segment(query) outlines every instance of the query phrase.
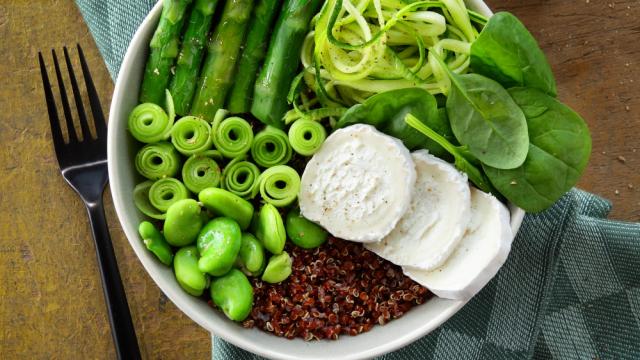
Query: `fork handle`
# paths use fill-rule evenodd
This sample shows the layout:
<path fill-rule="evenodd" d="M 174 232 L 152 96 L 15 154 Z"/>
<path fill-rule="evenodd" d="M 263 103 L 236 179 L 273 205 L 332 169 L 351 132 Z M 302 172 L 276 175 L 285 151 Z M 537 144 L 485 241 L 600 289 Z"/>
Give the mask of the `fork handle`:
<path fill-rule="evenodd" d="M 102 283 L 103 291 L 110 321 L 112 335 L 118 359 L 141 359 L 135 332 L 124 289 L 119 272 L 115 255 L 108 229 L 102 201 L 86 204 L 90 220 Z"/>

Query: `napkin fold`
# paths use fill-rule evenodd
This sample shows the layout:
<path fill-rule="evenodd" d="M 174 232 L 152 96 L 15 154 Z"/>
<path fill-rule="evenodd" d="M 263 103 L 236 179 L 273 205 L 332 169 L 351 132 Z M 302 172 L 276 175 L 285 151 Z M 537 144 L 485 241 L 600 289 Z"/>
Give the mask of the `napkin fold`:
<path fill-rule="evenodd" d="M 607 200 L 574 188 L 552 207 L 543 213 L 526 216 L 514 242 L 508 260 L 492 281 L 457 314 L 435 331 L 403 349 L 384 355 L 379 359 L 530 359 L 595 359 L 631 359 L 640 357 L 640 224 L 606 220 L 612 205 Z M 111 75 L 115 79 L 127 47 L 135 31 L 155 2 L 151 0 L 122 1 L 116 0 L 75 0 L 104 58 Z M 257 359 L 261 358 L 213 336 L 213 359 Z"/>

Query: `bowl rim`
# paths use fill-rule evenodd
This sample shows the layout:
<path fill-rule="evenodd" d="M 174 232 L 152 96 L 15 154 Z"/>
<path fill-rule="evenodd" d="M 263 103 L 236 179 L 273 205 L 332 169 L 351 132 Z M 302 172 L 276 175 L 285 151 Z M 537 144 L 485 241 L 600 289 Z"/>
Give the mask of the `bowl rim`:
<path fill-rule="evenodd" d="M 147 46 L 148 41 L 145 37 L 145 33 L 149 32 L 149 27 L 154 25 L 162 10 L 162 1 L 158 1 L 137 29 L 128 46 L 119 71 L 111 101 L 108 126 L 107 155 L 110 186 L 112 198 L 117 216 L 128 241 L 145 270 L 165 295 L 187 316 L 209 332 L 237 346 L 259 355 L 271 358 L 277 358 L 296 359 L 297 357 L 278 350 L 257 345 L 248 339 L 228 331 L 224 325 L 209 321 L 186 301 L 186 293 L 169 285 L 164 278 L 165 274 L 161 273 L 147 257 L 143 256 L 144 247 L 135 246 L 133 242 L 139 242 L 137 233 L 133 226 L 126 226 L 129 222 L 125 215 L 127 205 L 117 195 L 122 187 L 120 179 L 122 171 L 117 165 L 117 158 L 116 129 L 118 121 L 124 121 L 117 115 L 127 92 L 122 75 L 128 73 L 141 46 Z M 463 301 L 455 301 L 434 297 L 431 301 L 437 301 L 442 300 L 451 303 L 445 309 L 429 321 L 414 329 L 410 332 L 394 338 L 379 346 L 368 349 L 363 349 L 344 355 L 331 355 L 344 359 L 368 358 L 381 355 L 398 349 L 409 344 L 433 331 L 459 311 L 469 300 Z M 524 217 L 525 211 L 509 203 L 511 229 L 515 237 Z M 492 13 L 486 4 L 481 0 L 465 0 L 466 4 L 489 17 Z M 286 339 L 279 338 L 274 336 L 274 340 L 291 341 Z"/>

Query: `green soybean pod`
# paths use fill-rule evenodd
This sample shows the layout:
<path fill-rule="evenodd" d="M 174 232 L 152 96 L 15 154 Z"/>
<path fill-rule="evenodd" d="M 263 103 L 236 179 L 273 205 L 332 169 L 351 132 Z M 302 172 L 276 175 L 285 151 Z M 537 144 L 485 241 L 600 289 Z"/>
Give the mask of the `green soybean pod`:
<path fill-rule="evenodd" d="M 233 266 L 240 250 L 242 233 L 238 224 L 232 219 L 224 217 L 220 217 L 212 220 L 203 227 L 198 236 L 197 245 L 201 255 L 198 264 L 200 270 L 214 276 L 221 276 L 227 273 Z"/>
<path fill-rule="evenodd" d="M 253 215 L 254 209 L 252 204 L 238 196 L 226 190 L 212 187 L 203 190 L 199 193 L 198 197 L 201 203 L 210 210 L 221 216 L 228 217 L 236 221 L 240 226 L 242 230 L 246 230 L 251 221 Z"/>
<path fill-rule="evenodd" d="M 133 197 L 134 203 L 136 207 L 139 211 L 145 215 L 158 220 L 163 220 L 166 218 L 166 214 L 160 211 L 153 206 L 150 201 L 149 196 L 149 192 L 154 182 L 149 180 L 147 180 L 135 186 L 133 190 Z"/>
<path fill-rule="evenodd" d="M 196 194 L 208 187 L 215 187 L 219 186 L 222 177 L 220 168 L 217 162 L 204 154 L 195 154 L 187 159 L 182 168 L 182 178 L 185 186 L 192 192 Z"/>
<path fill-rule="evenodd" d="M 174 178 L 165 178 L 155 181 L 149 190 L 149 199 L 152 205 L 157 209 L 165 213 L 172 204 L 180 200 L 186 199 L 190 196 L 188 190 L 182 182 Z"/>
<path fill-rule="evenodd" d="M 262 275 L 262 280 L 271 283 L 278 283 L 283 281 L 291 275 L 292 271 L 292 260 L 287 252 L 283 252 L 278 255 L 274 255 L 270 258 L 266 267 Z"/>
<path fill-rule="evenodd" d="M 247 156 L 243 156 L 234 159 L 227 164 L 222 174 L 222 188 L 223 188 L 245 199 L 249 199 L 254 197 L 253 192 L 260 175 L 260 169 L 254 164 L 245 160 Z"/>
<path fill-rule="evenodd" d="M 185 116 L 178 120 L 173 127 L 171 134 L 172 142 L 176 149 L 182 154 L 187 156 L 203 152 L 210 149 L 212 147 L 211 134 L 211 128 L 208 122 L 200 118 L 193 116 Z"/>
<path fill-rule="evenodd" d="M 202 227 L 203 221 L 201 214 L 201 208 L 197 201 L 190 199 L 185 199 L 176 202 L 170 206 L 167 212 L 163 228 L 166 240 L 173 246 L 185 246 L 193 243 L 196 239 Z"/>
<path fill-rule="evenodd" d="M 138 227 L 138 231 L 147 249 L 151 252 L 164 264 L 168 266 L 172 265 L 173 257 L 172 249 L 162 234 L 154 225 L 147 221 L 142 221 Z"/>
<path fill-rule="evenodd" d="M 262 243 L 265 248 L 273 254 L 281 254 L 284 248 L 286 239 L 286 232 L 282 218 L 276 207 L 271 204 L 267 203 L 260 210 L 256 225 L 255 235 Z"/>
<path fill-rule="evenodd" d="M 320 123 L 312 120 L 304 119 L 296 120 L 288 131 L 289 141 L 292 148 L 299 154 L 305 156 L 310 156 L 319 150 L 326 138 L 326 130 Z"/>
<path fill-rule="evenodd" d="M 170 135 L 174 120 L 158 105 L 151 103 L 143 103 L 136 106 L 130 114 L 128 120 L 128 128 L 133 137 L 139 141 L 145 143 L 152 143 L 167 139 Z"/>
<path fill-rule="evenodd" d="M 241 239 L 241 245 L 236 262 L 245 274 L 255 276 L 259 276 L 266 264 L 263 246 L 255 236 L 250 233 L 243 233 Z"/>
<path fill-rule="evenodd" d="M 328 239 L 328 232 L 323 228 L 317 224 L 303 217 L 300 213 L 298 209 L 292 209 L 286 216 L 285 226 L 288 237 L 297 246 L 307 249 L 315 248 L 323 244 Z"/>
<path fill-rule="evenodd" d="M 178 173 L 181 163 L 179 154 L 171 143 L 164 141 L 145 145 L 137 154 L 135 160 L 135 168 L 141 175 L 151 180 L 156 180 L 165 177 L 173 177 Z"/>
<path fill-rule="evenodd" d="M 246 154 L 251 148 L 254 137 L 252 126 L 245 120 L 239 117 L 235 117 L 224 118 L 228 112 L 222 109 L 217 111 L 212 124 L 212 128 L 211 137 L 216 149 L 220 151 L 222 155 L 228 158 L 235 158 Z"/>
<path fill-rule="evenodd" d="M 296 170 L 286 165 L 280 165 L 269 168 L 260 175 L 259 184 L 259 192 L 264 201 L 278 207 L 288 206 L 295 201 L 300 190 L 300 177 Z"/>
<path fill-rule="evenodd" d="M 242 321 L 248 317 L 251 311 L 253 304 L 253 289 L 247 277 L 242 272 L 237 269 L 232 269 L 224 276 L 214 279 L 211 284 L 210 291 L 211 298 L 215 305 L 219 307 L 230 320 L 237 321 Z"/>
<path fill-rule="evenodd" d="M 251 146 L 251 153 L 252 157 L 257 164 L 266 168 L 282 164 L 286 164 L 292 157 L 292 150 L 288 140 L 287 134 L 282 130 L 272 126 L 268 126 L 255 135 L 253 143 Z"/>
<path fill-rule="evenodd" d="M 195 246 L 187 246 L 179 249 L 175 255 L 174 260 L 174 273 L 179 284 L 186 292 L 194 296 L 200 296 L 207 286 L 208 280 L 208 275 L 202 272 L 198 268 L 198 252 Z"/>

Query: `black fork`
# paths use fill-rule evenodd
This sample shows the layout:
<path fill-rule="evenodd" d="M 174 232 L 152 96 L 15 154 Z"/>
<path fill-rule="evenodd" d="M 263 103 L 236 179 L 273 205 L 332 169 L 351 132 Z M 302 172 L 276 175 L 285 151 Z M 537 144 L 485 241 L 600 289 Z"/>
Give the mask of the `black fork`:
<path fill-rule="evenodd" d="M 134 328 L 120 276 L 104 213 L 102 195 L 108 179 L 106 149 L 106 125 L 99 99 L 80 45 L 77 49 L 96 131 L 96 138 L 92 137 L 79 88 L 67 48 L 63 48 L 64 55 L 79 120 L 82 138 L 80 139 L 75 131 L 73 119 L 59 63 L 55 51 L 52 49 L 52 54 L 68 136 L 68 143 L 64 141 L 61 125 L 52 90 L 42 53 L 38 53 L 41 73 L 55 151 L 62 175 L 68 183 L 81 197 L 86 207 L 90 219 L 105 299 L 111 326 L 111 331 L 118 359 L 139 359 L 140 355 Z"/>

